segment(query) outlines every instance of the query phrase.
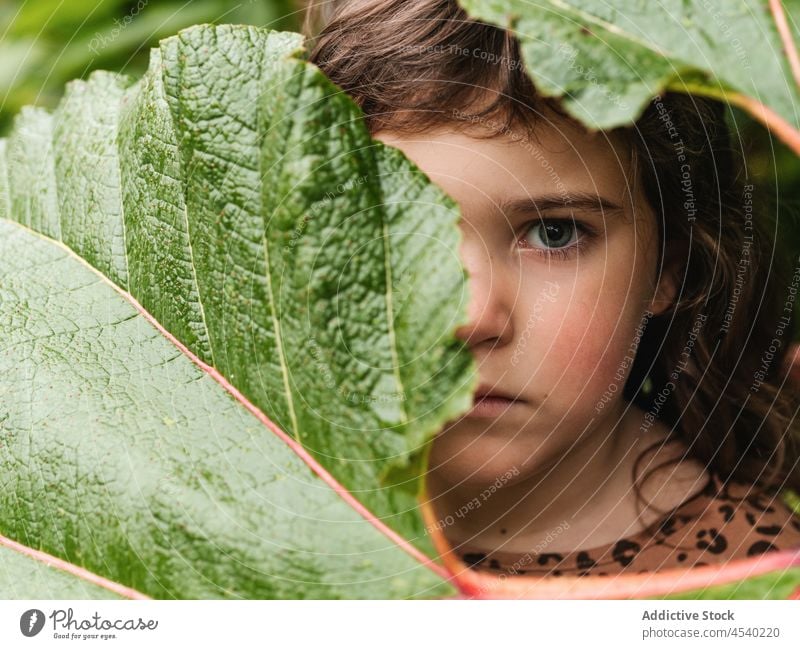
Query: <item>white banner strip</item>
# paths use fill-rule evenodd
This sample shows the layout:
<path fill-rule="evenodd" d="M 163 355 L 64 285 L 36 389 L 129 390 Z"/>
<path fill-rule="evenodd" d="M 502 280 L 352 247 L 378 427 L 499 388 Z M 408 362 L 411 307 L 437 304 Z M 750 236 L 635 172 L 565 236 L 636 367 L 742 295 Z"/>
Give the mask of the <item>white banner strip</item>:
<path fill-rule="evenodd" d="M 800 601 L 588 601 L 452 600 L 428 601 L 45 601 L 0 601 L 0 647 L 38 647 L 59 646 L 156 648 L 189 646 L 234 648 L 249 647 L 376 649 L 446 648 L 485 649 L 528 647 L 566 647 L 608 648 L 681 646 L 741 648 L 796 649 L 800 646 Z"/>

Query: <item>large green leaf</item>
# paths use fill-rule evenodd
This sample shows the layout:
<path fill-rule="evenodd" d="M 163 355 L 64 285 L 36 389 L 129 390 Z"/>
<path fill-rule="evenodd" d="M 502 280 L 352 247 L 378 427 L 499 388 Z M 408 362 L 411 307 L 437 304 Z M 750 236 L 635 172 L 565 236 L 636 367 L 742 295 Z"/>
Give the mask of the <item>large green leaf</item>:
<path fill-rule="evenodd" d="M 667 89 L 717 97 L 744 106 L 772 128 L 800 153 L 800 69 L 793 70 L 786 52 L 798 53 L 791 37 L 791 29 L 779 32 L 778 24 L 796 25 L 800 12 L 797 0 L 773 3 L 763 0 L 620 0 L 610 3 L 603 0 L 458 0 L 472 16 L 510 28 L 520 40 L 524 62 L 538 89 L 546 95 L 561 97 L 566 110 L 592 128 L 609 128 L 633 122 L 650 99 Z"/>
<path fill-rule="evenodd" d="M 101 72 L 71 84 L 54 114 L 30 108 L 21 112 L 7 141 L 0 140 L 0 357 L 0 476 L 0 532 L 150 595 L 169 597 L 428 597 L 454 593 L 426 557 L 436 557 L 419 512 L 420 477 L 430 440 L 443 423 L 469 408 L 476 378 L 472 358 L 452 334 L 466 310 L 465 273 L 458 259 L 457 206 L 398 151 L 371 140 L 357 107 L 301 56 L 301 36 L 242 26 L 197 26 L 162 41 L 141 81 Z"/>
<path fill-rule="evenodd" d="M 0 543 L 0 582 L 3 586 L 1 594 L 4 599 L 116 599 L 119 595 L 83 576 L 79 576 L 48 564 L 40 558 L 31 557 L 15 549 L 4 547 Z"/>

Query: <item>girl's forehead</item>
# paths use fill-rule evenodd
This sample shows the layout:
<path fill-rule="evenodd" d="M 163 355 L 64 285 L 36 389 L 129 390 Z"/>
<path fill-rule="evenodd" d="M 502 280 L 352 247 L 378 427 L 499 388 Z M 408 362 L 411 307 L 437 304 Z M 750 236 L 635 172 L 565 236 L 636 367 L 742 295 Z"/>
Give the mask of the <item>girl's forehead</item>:
<path fill-rule="evenodd" d="M 566 120 L 559 122 L 541 123 L 533 134 L 523 130 L 494 134 L 486 129 L 440 128 L 423 133 L 409 134 L 385 131 L 376 133 L 376 138 L 400 149 L 436 180 L 448 177 L 503 192 L 540 188 L 556 191 L 567 185 L 573 190 L 590 193 L 601 187 L 619 196 L 626 191 L 630 174 L 630 153 L 618 136 L 601 132 L 591 133 L 575 128 Z"/>
<path fill-rule="evenodd" d="M 602 220 L 610 213 L 608 209 L 590 210 L 580 207 L 592 201 L 599 205 L 612 205 L 612 211 L 621 213 L 620 223 L 639 223 L 649 229 L 654 221 L 654 215 L 631 168 L 630 154 L 623 143 L 602 133 L 595 134 L 553 124 L 537 130 L 536 138 L 520 139 L 507 134 L 488 137 L 453 129 L 439 128 L 435 131 L 413 134 L 384 131 L 375 134 L 377 139 L 400 149 L 461 206 L 466 220 L 488 224 L 498 217 L 509 219 L 516 214 L 534 214 L 537 209 L 557 209 L 560 203 L 586 214 L 599 214 Z M 515 211 L 508 206 L 528 204 L 528 209 Z M 575 197 L 583 201 L 577 205 Z"/>

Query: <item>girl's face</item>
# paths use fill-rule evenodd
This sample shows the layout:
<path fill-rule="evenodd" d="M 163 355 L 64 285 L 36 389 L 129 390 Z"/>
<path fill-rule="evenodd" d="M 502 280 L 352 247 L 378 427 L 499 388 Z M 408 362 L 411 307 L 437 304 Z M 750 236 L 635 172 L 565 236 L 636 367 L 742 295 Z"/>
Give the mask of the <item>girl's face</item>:
<path fill-rule="evenodd" d="M 506 136 L 480 140 L 455 131 L 437 131 L 421 137 L 381 131 L 375 138 L 400 149 L 457 201 L 462 211 L 462 259 L 469 276 L 468 323 L 455 332 L 475 354 L 481 386 L 518 399 L 500 404 L 500 412 L 474 412 L 449 423 L 433 442 L 430 469 L 454 483 L 486 484 L 505 474 L 515 483 L 542 471 L 571 449 L 600 431 L 609 432 L 624 412 L 623 388 L 635 352 L 632 343 L 648 312 L 656 315 L 670 304 L 675 286 L 665 272 L 658 283 L 658 233 L 654 215 L 633 185 L 628 151 L 602 133 L 588 134 L 563 120 L 538 127 L 535 140 Z"/>

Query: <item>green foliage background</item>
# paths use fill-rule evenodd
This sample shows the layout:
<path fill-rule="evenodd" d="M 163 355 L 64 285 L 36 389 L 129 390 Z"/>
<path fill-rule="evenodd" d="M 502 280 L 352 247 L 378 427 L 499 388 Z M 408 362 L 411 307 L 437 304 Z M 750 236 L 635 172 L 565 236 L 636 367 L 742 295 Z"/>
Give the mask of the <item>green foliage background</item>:
<path fill-rule="evenodd" d="M 299 31 L 302 21 L 302 0 L 251 0 L 243 2 L 220 0 L 72 0 L 3 0 L 0 5 L 0 136 L 7 135 L 14 117 L 23 105 L 36 105 L 52 109 L 62 95 L 66 82 L 75 78 L 85 78 L 94 69 L 122 71 L 138 79 L 146 70 L 149 48 L 157 45 L 159 39 L 172 35 L 184 27 L 200 23 L 233 23 Z M 736 110 L 734 118 L 744 137 L 749 175 L 776 198 L 772 213 L 778 231 L 779 255 L 787 255 L 795 261 L 800 253 L 800 159 L 745 114 Z"/>
<path fill-rule="evenodd" d="M 262 27 L 299 31 L 301 19 L 298 3 L 287 0 L 247 0 L 240 2 L 220 0 L 65 0 L 1 0 L 0 8 L 0 135 L 6 135 L 14 116 L 23 105 L 37 105 L 52 109 L 62 94 L 66 82 L 74 78 L 86 78 L 92 70 L 99 69 L 124 72 L 138 79 L 147 68 L 149 48 L 157 45 L 159 39 L 172 35 L 181 29 L 198 23 L 222 23 L 250 24 Z"/>

